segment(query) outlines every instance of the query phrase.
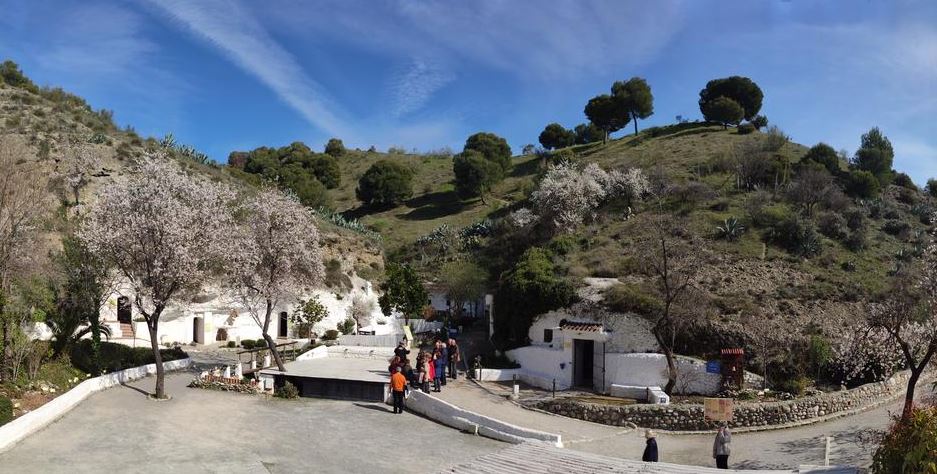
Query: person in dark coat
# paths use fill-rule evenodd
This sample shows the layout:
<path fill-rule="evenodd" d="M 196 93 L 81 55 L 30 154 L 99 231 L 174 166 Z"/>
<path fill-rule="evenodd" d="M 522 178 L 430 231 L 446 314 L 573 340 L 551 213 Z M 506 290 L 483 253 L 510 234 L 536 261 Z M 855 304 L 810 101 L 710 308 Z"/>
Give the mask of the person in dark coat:
<path fill-rule="evenodd" d="M 453 380 L 457 379 L 458 370 L 457 369 L 458 362 L 461 362 L 461 356 L 457 342 L 453 338 L 449 338 L 447 343 L 448 355 L 448 365 L 449 375 Z"/>
<path fill-rule="evenodd" d="M 400 341 L 398 345 L 394 350 L 394 354 L 402 360 L 407 358 L 407 356 L 410 352 L 406 347 L 406 338 L 405 340 Z"/>
<path fill-rule="evenodd" d="M 658 449 L 654 432 L 650 430 L 646 430 L 645 433 L 646 442 L 646 446 L 642 457 L 642 461 L 649 462 L 658 462 Z"/>

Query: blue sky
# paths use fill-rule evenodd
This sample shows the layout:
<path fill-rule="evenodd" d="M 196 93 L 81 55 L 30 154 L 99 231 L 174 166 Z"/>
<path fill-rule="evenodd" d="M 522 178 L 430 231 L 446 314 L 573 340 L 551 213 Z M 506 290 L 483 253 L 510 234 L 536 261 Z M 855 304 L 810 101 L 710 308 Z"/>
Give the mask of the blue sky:
<path fill-rule="evenodd" d="M 302 140 L 319 150 L 331 135 L 343 138 L 347 146 L 429 150 L 446 146 L 459 150 L 467 135 L 484 129 L 505 136 L 516 150 L 535 141 L 544 124 L 555 121 L 570 127 L 585 121 L 582 110 L 589 97 L 606 92 L 613 81 L 637 75 L 648 79 L 655 97 L 655 114 L 640 126 L 672 123 L 676 115 L 698 118 L 697 93 L 709 79 L 736 74 L 752 77 L 766 93 L 762 112 L 800 143 L 823 141 L 854 152 L 862 132 L 879 125 L 896 146 L 896 168 L 906 171 L 919 183 L 937 174 L 937 2 L 869 0 L 809 1 L 803 0 L 569 1 L 559 0 L 421 1 L 149 0 L 129 1 L 3 0 L 0 21 L 0 57 L 14 59 L 38 84 L 61 86 L 86 98 L 96 108 L 113 109 L 119 125 L 131 124 L 143 135 L 161 136 L 168 132 L 223 162 L 230 151 Z"/>

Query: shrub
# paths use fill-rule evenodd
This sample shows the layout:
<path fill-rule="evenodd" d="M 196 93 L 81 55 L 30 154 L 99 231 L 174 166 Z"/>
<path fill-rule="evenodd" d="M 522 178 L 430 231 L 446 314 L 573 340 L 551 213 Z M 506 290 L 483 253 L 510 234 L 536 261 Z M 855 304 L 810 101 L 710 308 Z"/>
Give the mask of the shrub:
<path fill-rule="evenodd" d="M 261 338 L 258 339 L 254 341 L 254 348 L 256 349 L 263 348 L 267 347 L 267 343 L 265 339 Z"/>
<path fill-rule="evenodd" d="M 863 170 L 854 170 L 849 173 L 846 185 L 846 192 L 852 196 L 867 199 L 872 198 L 878 195 L 880 187 L 879 180 L 871 172 Z"/>
<path fill-rule="evenodd" d="M 400 164 L 387 160 L 380 160 L 372 165 L 359 180 L 356 195 L 358 199 L 368 205 L 386 207 L 397 205 L 412 195 L 412 182 L 413 174 L 410 169 Z"/>
<path fill-rule="evenodd" d="M 860 229 L 863 225 L 865 221 L 865 210 L 858 208 L 850 208 L 843 213 L 846 223 L 847 227 L 851 230 L 855 230 Z"/>
<path fill-rule="evenodd" d="M 657 297 L 640 287 L 632 284 L 616 284 L 605 291 L 605 302 L 608 307 L 619 312 L 632 312 L 641 315 L 650 316 L 659 312 L 663 308 L 662 303 Z"/>
<path fill-rule="evenodd" d="M 888 234 L 895 236 L 902 240 L 906 240 L 910 237 L 911 227 L 908 223 L 896 220 L 888 220 L 883 225 L 881 230 Z"/>
<path fill-rule="evenodd" d="M 917 203 L 918 196 L 917 195 L 917 191 L 906 187 L 899 188 L 898 194 L 896 198 L 899 202 L 912 206 Z"/>
<path fill-rule="evenodd" d="M 937 472 L 937 466 L 934 461 L 937 457 L 937 407 L 915 408 L 906 421 L 897 419 L 889 429 L 873 457 L 872 472 L 878 474 L 903 473 L 930 473 Z"/>
<path fill-rule="evenodd" d="M 927 182 L 926 187 L 926 191 L 933 197 L 937 197 L 937 179 L 929 179 Z"/>
<path fill-rule="evenodd" d="M 932 223 L 934 213 L 934 209 L 929 204 L 925 203 L 921 203 L 914 205 L 911 209 L 911 213 L 918 217 L 921 223 L 927 225 L 933 224 Z"/>
<path fill-rule="evenodd" d="M 716 228 L 716 234 L 717 238 L 724 239 L 731 242 L 739 239 L 745 232 L 745 226 L 736 218 L 733 216 L 724 220 L 724 223 Z"/>
<path fill-rule="evenodd" d="M 356 322 L 350 317 L 344 320 L 344 321 L 337 323 L 337 330 L 344 334 L 353 334 L 355 331 Z"/>
<path fill-rule="evenodd" d="M 102 371 L 113 372 L 154 363 L 153 351 L 150 347 L 141 347 L 133 348 L 120 344 L 101 341 L 98 354 L 99 366 Z M 69 354 L 72 365 L 76 368 L 87 373 L 95 373 L 92 355 L 92 341 L 87 338 L 72 346 Z M 182 359 L 189 356 L 180 348 L 160 350 L 163 362 Z"/>
<path fill-rule="evenodd" d="M 746 123 L 738 126 L 737 129 L 737 133 L 741 135 L 745 135 L 753 133 L 757 128 L 751 123 Z"/>
<path fill-rule="evenodd" d="M 228 348 L 235 348 L 236 346 L 236 342 L 234 341 L 227 341 L 226 346 Z"/>
<path fill-rule="evenodd" d="M 488 160 L 497 163 L 505 174 L 511 167 L 511 149 L 506 140 L 492 133 L 483 132 L 479 132 L 467 138 L 463 151 L 474 150 L 479 152 Z"/>
<path fill-rule="evenodd" d="M 887 207 L 883 200 L 879 198 L 873 199 L 863 200 L 859 203 L 868 211 L 870 217 L 874 219 L 880 218 L 886 211 Z"/>
<path fill-rule="evenodd" d="M 489 192 L 492 186 L 503 178 L 503 172 L 498 164 L 488 160 L 478 151 L 470 150 L 457 155 L 453 160 L 453 173 L 455 177 L 455 186 L 458 196 L 463 199 L 475 197 L 482 197 Z"/>
<path fill-rule="evenodd" d="M 819 143 L 811 147 L 801 160 L 803 162 L 811 162 L 820 164 L 824 167 L 831 173 L 838 173 L 840 170 L 840 162 L 839 157 L 835 150 L 830 146 L 824 143 Z"/>
<path fill-rule="evenodd" d="M 789 141 L 789 137 L 778 127 L 773 125 L 767 129 L 761 142 L 761 149 L 764 151 L 773 153 L 779 151 Z"/>
<path fill-rule="evenodd" d="M 549 244 L 549 250 L 558 255 L 566 255 L 572 252 L 577 246 L 576 239 L 569 235 L 563 235 L 553 239 Z"/>
<path fill-rule="evenodd" d="M 867 235 L 864 228 L 859 228 L 850 233 L 844 242 L 845 246 L 850 250 L 854 252 L 859 252 L 867 247 Z"/>
<path fill-rule="evenodd" d="M 0 426 L 1 426 L 9 422 L 13 419 L 13 404 L 11 400 L 5 397 L 0 396 Z"/>
<path fill-rule="evenodd" d="M 802 376 L 794 378 L 782 380 L 777 384 L 777 388 L 782 391 L 786 392 L 798 397 L 803 395 L 811 383 L 810 379 Z"/>
<path fill-rule="evenodd" d="M 249 339 L 247 339 L 241 341 L 241 345 L 244 349 L 248 349 L 249 350 L 254 348 L 254 341 Z"/>
<path fill-rule="evenodd" d="M 334 329 L 328 329 L 330 330 L 326 330 L 322 337 L 323 340 L 325 340 L 329 341 L 338 339 L 339 334 L 340 334 L 338 330 Z"/>
<path fill-rule="evenodd" d="M 832 239 L 841 240 L 847 236 L 847 227 L 845 219 L 838 214 L 828 212 L 824 212 L 818 218 L 818 230 L 824 235 Z"/>
<path fill-rule="evenodd" d="M 323 152 L 333 157 L 338 157 L 343 155 L 346 153 L 346 149 L 341 139 L 335 138 L 331 138 L 327 143 Z"/>
<path fill-rule="evenodd" d="M 299 397 L 299 391 L 296 386 L 291 383 L 287 381 L 282 387 L 276 389 L 275 393 L 275 397 L 286 399 L 294 399 Z"/>
<path fill-rule="evenodd" d="M 917 186 L 914 183 L 910 176 L 902 172 L 895 175 L 892 183 L 900 187 L 916 191 L 918 190 Z"/>
<path fill-rule="evenodd" d="M 811 223 L 796 216 L 792 216 L 772 226 L 768 234 L 768 240 L 769 240 L 783 247 L 793 254 L 802 257 L 808 258 L 812 256 L 817 255 L 822 251 L 822 245 L 820 239 Z"/>

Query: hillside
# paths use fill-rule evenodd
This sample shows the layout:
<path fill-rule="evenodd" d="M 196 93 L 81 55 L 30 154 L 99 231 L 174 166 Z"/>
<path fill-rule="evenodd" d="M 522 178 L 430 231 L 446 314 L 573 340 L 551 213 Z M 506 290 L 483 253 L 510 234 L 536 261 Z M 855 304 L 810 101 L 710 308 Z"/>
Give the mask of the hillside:
<path fill-rule="evenodd" d="M 20 76 L 16 86 L 0 81 L 0 134 L 21 136 L 26 140 L 49 179 L 49 192 L 54 200 L 74 213 L 77 208 L 66 180 L 66 176 L 80 174 L 87 183 L 80 189 L 79 202 L 84 203 L 93 199 L 99 190 L 123 178 L 146 151 L 158 151 L 192 172 L 205 174 L 215 180 L 225 181 L 235 186 L 253 186 L 257 180 L 244 179 L 244 174 L 213 163 L 190 147 L 139 136 L 132 127 L 120 128 L 113 123 L 111 111 L 95 111 L 81 98 L 57 88 L 37 87 L 26 76 Z M 325 217 L 320 223 L 325 260 L 330 271 L 329 281 L 335 283 L 348 281 L 339 274 L 351 275 L 353 271 L 371 276 L 378 275 L 384 263 L 381 244 L 361 234 L 335 224 Z M 57 245 L 58 238 L 53 230 L 46 239 L 51 249 Z M 56 217 L 50 216 L 49 229 L 57 228 Z"/>

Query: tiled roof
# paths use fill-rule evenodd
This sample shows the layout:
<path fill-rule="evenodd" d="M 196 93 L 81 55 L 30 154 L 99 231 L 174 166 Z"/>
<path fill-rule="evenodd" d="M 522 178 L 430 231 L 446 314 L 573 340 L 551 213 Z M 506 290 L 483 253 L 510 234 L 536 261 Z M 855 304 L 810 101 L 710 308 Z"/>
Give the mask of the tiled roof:
<path fill-rule="evenodd" d="M 584 332 L 603 332 L 603 326 L 601 323 L 581 322 L 576 322 L 568 321 L 564 319 L 560 321 L 560 328 L 564 330 L 568 330 Z"/>

